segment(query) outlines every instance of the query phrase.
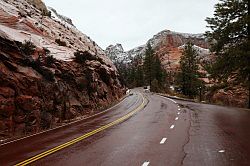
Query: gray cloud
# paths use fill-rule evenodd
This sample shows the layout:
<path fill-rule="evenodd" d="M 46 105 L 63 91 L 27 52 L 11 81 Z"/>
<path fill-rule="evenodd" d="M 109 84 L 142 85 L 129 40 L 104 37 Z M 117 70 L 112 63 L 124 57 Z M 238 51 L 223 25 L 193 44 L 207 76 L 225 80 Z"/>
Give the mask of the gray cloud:
<path fill-rule="evenodd" d="M 78 29 L 88 35 L 100 45 L 104 50 L 109 44 L 122 43 L 126 51 L 127 50 L 137 46 L 143 44 L 156 33 L 166 29 L 174 31 L 190 33 L 203 33 L 206 29 L 206 25 L 205 18 L 213 15 L 214 6 L 219 0 L 43 0 L 47 5 L 53 7 L 60 13 L 71 18 Z"/>

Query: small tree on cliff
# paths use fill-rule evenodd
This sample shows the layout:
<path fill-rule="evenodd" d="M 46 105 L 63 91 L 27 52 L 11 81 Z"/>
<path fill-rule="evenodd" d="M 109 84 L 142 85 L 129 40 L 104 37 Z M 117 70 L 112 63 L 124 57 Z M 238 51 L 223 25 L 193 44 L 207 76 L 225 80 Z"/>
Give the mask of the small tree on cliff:
<path fill-rule="evenodd" d="M 21 44 L 20 47 L 19 47 L 23 54 L 24 52 L 25 56 L 32 56 L 30 55 L 34 54 L 36 47 L 31 41 L 25 40 L 24 43 Z"/>
<path fill-rule="evenodd" d="M 193 44 L 189 42 L 185 45 L 180 61 L 180 71 L 177 76 L 177 80 L 178 84 L 180 87 L 183 94 L 192 98 L 198 94 L 198 89 L 200 85 L 198 78 L 198 62 L 197 57 L 198 55 L 196 51 L 193 47 Z"/>
<path fill-rule="evenodd" d="M 250 94 L 250 34 L 249 36 L 250 29 L 249 24 L 250 20 L 249 13 L 249 0 L 222 0 L 217 4 L 215 6 L 215 12 L 213 18 L 207 18 L 206 20 L 211 31 L 206 32 L 206 36 L 212 41 L 212 49 L 216 54 L 216 60 L 212 67 L 212 76 L 220 80 L 227 80 L 231 76 L 236 76 L 239 83 L 243 84 L 248 88 Z M 248 107 L 250 108 L 250 101 L 249 99 Z"/>

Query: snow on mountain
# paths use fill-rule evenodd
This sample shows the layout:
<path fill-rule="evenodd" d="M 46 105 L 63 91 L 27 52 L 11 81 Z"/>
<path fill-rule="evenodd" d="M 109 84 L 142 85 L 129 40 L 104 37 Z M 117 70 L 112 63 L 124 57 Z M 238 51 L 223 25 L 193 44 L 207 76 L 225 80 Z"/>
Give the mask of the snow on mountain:
<path fill-rule="evenodd" d="M 127 54 L 129 53 L 125 52 L 121 44 L 117 44 L 115 45 L 111 45 L 106 48 L 105 52 L 112 61 L 115 62 L 122 63 L 120 62 L 127 63 L 131 62 L 131 57 Z"/>
<path fill-rule="evenodd" d="M 204 34 L 193 34 L 176 32 L 168 30 L 164 30 L 160 32 L 153 36 L 153 38 L 149 39 L 148 43 L 149 42 L 151 44 L 152 48 L 156 48 L 158 46 L 167 42 L 168 42 L 168 44 L 173 46 L 176 47 L 180 46 L 188 42 L 189 41 L 193 43 L 201 46 L 202 47 L 207 48 L 208 46 L 208 45 L 205 38 Z"/>
<path fill-rule="evenodd" d="M 196 45 L 193 45 L 193 48 L 197 51 L 198 55 L 203 56 L 211 54 L 210 53 L 209 49 L 203 48 Z M 184 49 L 185 45 L 184 43 L 184 45 L 177 47 L 180 49 Z"/>
<path fill-rule="evenodd" d="M 203 33 L 194 34 L 186 33 L 173 32 L 173 33 L 178 34 L 185 37 L 186 38 L 200 38 L 205 39 L 205 37 Z"/>
<path fill-rule="evenodd" d="M 125 53 L 123 48 L 121 44 L 117 44 L 115 45 L 111 45 L 106 48 L 105 53 L 109 55 L 108 56 L 113 60 L 116 61 L 120 61 L 120 58 L 126 55 L 122 55 Z"/>
<path fill-rule="evenodd" d="M 43 7 L 41 0 L 0 0 L 0 35 L 4 35 L 2 37 L 8 38 L 15 41 L 24 42 L 25 40 L 33 42 L 37 47 L 42 48 L 46 48 L 51 51 L 51 55 L 57 59 L 67 61 L 71 61 L 74 56 L 74 52 L 77 50 L 87 51 L 101 58 L 108 64 L 114 67 L 114 66 L 110 60 L 105 54 L 101 47 L 100 47 L 92 40 L 86 35 L 81 32 L 75 27 L 70 19 L 57 13 L 55 9 L 48 7 L 46 11 L 37 9 L 36 6 Z M 66 46 L 60 46 L 56 41 L 56 39 L 65 42 Z"/>
<path fill-rule="evenodd" d="M 132 57 L 134 57 L 138 55 L 143 55 L 145 51 L 146 45 L 143 45 L 139 46 L 135 48 L 128 51 L 127 52 L 128 55 Z"/>

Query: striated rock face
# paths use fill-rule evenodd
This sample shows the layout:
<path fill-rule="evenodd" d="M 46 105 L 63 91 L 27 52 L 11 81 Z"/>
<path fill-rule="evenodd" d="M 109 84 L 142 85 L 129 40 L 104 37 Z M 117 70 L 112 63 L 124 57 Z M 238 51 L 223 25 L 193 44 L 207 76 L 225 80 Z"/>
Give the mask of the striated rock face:
<path fill-rule="evenodd" d="M 194 49 L 196 49 L 199 56 L 199 59 L 202 61 L 211 59 L 211 54 L 208 49 L 209 45 L 203 34 L 190 34 L 173 32 L 168 30 L 160 32 L 151 39 L 149 41 L 153 46 L 155 49 L 156 54 L 160 57 L 163 67 L 169 72 L 174 72 L 178 70 L 179 66 L 180 57 L 182 56 L 182 51 L 184 47 L 187 42 L 192 42 L 194 45 Z M 204 70 L 203 69 L 200 65 L 200 70 Z"/>
<path fill-rule="evenodd" d="M 4 0 L 0 0 L 0 32 L 1 36 L 7 36 L 9 39 L 18 41 L 23 42 L 26 40 L 30 41 L 40 48 L 45 48 L 51 51 L 51 55 L 58 60 L 71 61 L 74 56 L 74 52 L 77 50 L 87 51 L 101 58 L 108 64 L 114 67 L 112 63 L 109 58 L 107 58 L 103 50 L 89 37 L 78 30 L 78 29 L 67 22 L 67 19 L 63 19 L 62 20 L 63 16 L 59 17 L 57 12 L 51 8 L 47 8 L 51 13 L 51 18 L 43 14 L 43 12 L 39 10 L 25 0 L 9 0 L 5 2 Z"/>
<path fill-rule="evenodd" d="M 103 50 L 93 41 L 88 37 L 80 32 L 73 26 L 57 17 L 53 17 L 43 16 L 41 11 L 23 0 L 16 1 L 12 0 L 5 1 L 0 0 L 0 139 L 7 138 L 35 132 L 52 127 L 68 120 L 91 113 L 114 102 L 123 96 L 125 89 L 120 83 L 119 79 L 119 75 L 111 60 L 107 58 Z M 34 53 L 29 54 L 23 48 L 23 44 L 25 40 L 31 41 L 35 46 Z M 85 61 L 81 62 L 74 61 L 74 53 L 77 50 L 85 51 Z M 61 42 L 55 41 L 58 38 Z"/>

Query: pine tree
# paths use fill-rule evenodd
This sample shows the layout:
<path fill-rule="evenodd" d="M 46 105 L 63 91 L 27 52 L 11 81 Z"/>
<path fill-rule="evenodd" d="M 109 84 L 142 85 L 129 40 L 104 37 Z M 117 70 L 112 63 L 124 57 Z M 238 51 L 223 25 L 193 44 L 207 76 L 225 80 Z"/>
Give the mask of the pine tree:
<path fill-rule="evenodd" d="M 197 51 L 193 48 L 193 44 L 191 43 L 187 43 L 183 51 L 180 61 L 180 72 L 179 72 L 177 77 L 177 81 L 180 87 L 183 94 L 192 98 L 198 94 L 198 89 L 200 85 L 200 82 L 198 78 L 198 64 L 197 55 L 198 57 Z"/>
<path fill-rule="evenodd" d="M 236 76 L 239 83 L 244 84 L 248 88 L 250 93 L 250 44 L 250 37 L 249 33 L 250 31 L 249 24 L 250 20 L 249 13 L 249 0 L 221 0 L 215 7 L 215 12 L 213 18 L 207 18 L 206 20 L 211 31 L 206 32 L 206 36 L 209 38 L 212 43 L 212 49 L 216 54 L 216 60 L 212 67 L 212 76 L 220 80 L 227 80 L 231 76 Z M 250 108 L 250 99 L 248 108 Z"/>
<path fill-rule="evenodd" d="M 164 79 L 164 73 L 165 73 L 162 68 L 160 60 L 156 55 L 153 60 L 153 65 L 154 77 L 160 84 L 163 83 Z"/>
<path fill-rule="evenodd" d="M 136 67 L 132 66 L 129 68 L 128 69 L 129 72 L 127 82 L 129 88 L 134 88 L 136 85 Z"/>
<path fill-rule="evenodd" d="M 151 91 L 154 92 L 160 92 L 161 90 L 160 86 L 158 85 L 160 84 L 158 80 L 156 79 L 155 78 L 152 82 L 152 84 L 150 88 Z"/>
<path fill-rule="evenodd" d="M 150 85 L 151 87 L 151 83 L 153 79 L 153 73 L 154 73 L 152 65 L 153 62 L 154 52 L 149 42 L 147 45 L 147 47 L 146 51 L 143 65 L 145 78 L 146 83 Z"/>
<path fill-rule="evenodd" d="M 136 87 L 140 87 L 144 85 L 144 81 L 143 70 L 142 66 L 138 65 L 136 70 L 136 74 L 135 78 L 136 82 Z"/>
<path fill-rule="evenodd" d="M 144 73 L 144 78 L 147 84 L 148 84 L 153 87 L 151 89 L 151 90 L 157 92 L 158 92 L 164 89 L 165 80 L 166 76 L 165 72 L 162 68 L 161 62 L 159 58 L 155 53 L 154 55 L 154 51 L 149 43 L 148 43 L 145 56 L 143 65 Z M 154 85 L 152 85 L 152 81 L 154 81 Z"/>

